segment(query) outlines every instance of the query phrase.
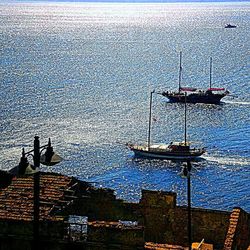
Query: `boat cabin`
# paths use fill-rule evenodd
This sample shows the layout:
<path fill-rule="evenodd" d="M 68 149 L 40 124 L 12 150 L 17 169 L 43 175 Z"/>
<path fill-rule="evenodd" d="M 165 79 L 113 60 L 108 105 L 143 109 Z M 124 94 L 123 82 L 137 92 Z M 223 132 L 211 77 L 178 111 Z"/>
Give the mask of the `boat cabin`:
<path fill-rule="evenodd" d="M 184 143 L 186 142 L 171 142 L 168 147 L 173 151 L 189 151 L 190 149 L 190 143 L 188 142 Z"/>

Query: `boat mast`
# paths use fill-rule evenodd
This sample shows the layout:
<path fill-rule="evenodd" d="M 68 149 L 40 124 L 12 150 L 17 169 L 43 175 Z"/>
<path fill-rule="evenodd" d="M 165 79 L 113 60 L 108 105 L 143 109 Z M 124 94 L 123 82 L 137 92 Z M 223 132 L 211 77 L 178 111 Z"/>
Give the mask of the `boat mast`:
<path fill-rule="evenodd" d="M 187 113 L 187 107 L 186 100 L 187 94 L 185 91 L 185 99 L 184 110 L 185 108 L 184 117 L 184 133 L 185 147 L 187 144 L 187 117 L 186 119 Z"/>
<path fill-rule="evenodd" d="M 152 107 L 152 96 L 155 91 L 154 90 L 150 92 L 150 102 L 149 117 L 148 132 L 148 151 L 150 151 L 150 147 L 151 133 L 151 123 Z"/>
<path fill-rule="evenodd" d="M 210 57 L 210 90 L 212 86 L 212 57 Z"/>
<path fill-rule="evenodd" d="M 181 84 L 182 70 L 182 53 L 180 50 L 180 55 L 179 70 L 179 94 L 181 89 Z"/>

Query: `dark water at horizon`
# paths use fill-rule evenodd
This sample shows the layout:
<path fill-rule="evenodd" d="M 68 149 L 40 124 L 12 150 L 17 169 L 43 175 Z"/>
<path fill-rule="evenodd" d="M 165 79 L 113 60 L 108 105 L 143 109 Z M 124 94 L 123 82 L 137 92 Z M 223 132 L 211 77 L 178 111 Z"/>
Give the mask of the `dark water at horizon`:
<path fill-rule="evenodd" d="M 0 38 L 1 58 L 0 105 L 1 113 L 0 136 L 0 169 L 10 169 L 18 164 L 23 146 L 28 150 L 32 147 L 33 135 L 39 135 L 42 143 L 47 143 L 47 138 L 51 137 L 54 148 L 65 160 L 52 169 L 41 167 L 45 171 L 55 171 L 95 183 L 95 185 L 115 189 L 118 197 L 131 201 L 139 201 L 141 189 L 176 191 L 178 196 L 178 204 L 182 205 L 186 204 L 186 180 L 181 177 L 181 163 L 158 160 L 134 159 L 132 153 L 125 146 L 126 142 L 146 142 L 147 138 L 149 95 L 150 90 L 155 89 L 159 91 L 176 88 L 178 83 L 179 51 L 183 52 L 183 82 L 190 86 L 205 88 L 209 85 L 209 58 L 213 56 L 213 84 L 217 87 L 226 87 L 237 97 L 226 97 L 221 105 L 188 104 L 188 138 L 195 144 L 200 144 L 207 147 L 207 153 L 201 160 L 193 163 L 192 177 L 192 206 L 228 210 L 238 205 L 250 213 L 250 153 L 249 141 L 250 137 L 249 109 L 250 105 L 249 86 L 249 15 L 250 3 L 162 4 L 26 3 L 0 3 Z M 170 104 L 163 97 L 156 95 L 153 102 L 153 114 L 157 121 L 153 124 L 152 135 L 154 142 L 166 142 L 183 140 L 184 104 Z M 223 29 L 226 23 L 237 24 L 237 29 Z"/>

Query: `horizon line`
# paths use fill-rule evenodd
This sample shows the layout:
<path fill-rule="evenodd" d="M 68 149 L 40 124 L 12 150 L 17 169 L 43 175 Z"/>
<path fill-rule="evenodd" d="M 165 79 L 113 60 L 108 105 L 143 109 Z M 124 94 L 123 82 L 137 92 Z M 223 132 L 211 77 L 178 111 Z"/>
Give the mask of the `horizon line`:
<path fill-rule="evenodd" d="M 2 3 L 7 2 L 14 2 L 12 3 L 25 2 L 50 2 L 77 3 L 250 3 L 250 0 L 3 0 Z"/>

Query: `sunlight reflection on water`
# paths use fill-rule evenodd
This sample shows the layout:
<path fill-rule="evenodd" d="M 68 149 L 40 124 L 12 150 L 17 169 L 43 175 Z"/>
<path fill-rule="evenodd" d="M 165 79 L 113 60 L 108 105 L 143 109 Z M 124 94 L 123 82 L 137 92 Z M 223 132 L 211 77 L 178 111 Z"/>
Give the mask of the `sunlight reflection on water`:
<path fill-rule="evenodd" d="M 0 4 L 1 12 L 0 21 L 2 34 L 0 38 L 2 55 L 1 60 L 1 120 L 1 156 L 1 169 L 9 169 L 18 164 L 22 147 L 31 148 L 34 134 L 40 135 L 42 143 L 47 143 L 47 138 L 51 137 L 54 148 L 65 160 L 50 170 L 42 166 L 42 170 L 59 172 L 90 181 L 99 186 L 114 188 L 119 197 L 135 201 L 139 199 L 141 188 L 177 191 L 179 204 L 186 204 L 186 180 L 180 177 L 182 164 L 169 161 L 150 160 L 133 158 L 133 154 L 124 145 L 128 142 L 145 142 L 147 138 L 149 92 L 154 88 L 159 91 L 176 88 L 178 80 L 179 50 L 183 50 L 183 80 L 187 85 L 207 88 L 209 81 L 209 56 L 214 60 L 213 85 L 228 88 L 236 97 L 227 97 L 221 105 L 188 105 L 188 140 L 207 146 L 208 153 L 201 160 L 193 163 L 192 183 L 193 205 L 229 210 L 234 206 L 240 206 L 250 212 L 250 196 L 248 188 L 250 167 L 249 154 L 249 81 L 247 52 L 249 19 L 248 14 L 249 4 L 155 4 L 108 4 L 16 3 L 14 4 Z M 169 104 L 166 99 L 156 95 L 154 99 L 153 114 L 157 121 L 152 125 L 153 142 L 168 142 L 183 139 L 183 120 L 184 108 L 182 104 Z M 224 30 L 224 24 L 229 22 L 237 23 L 239 28 L 232 30 Z"/>

